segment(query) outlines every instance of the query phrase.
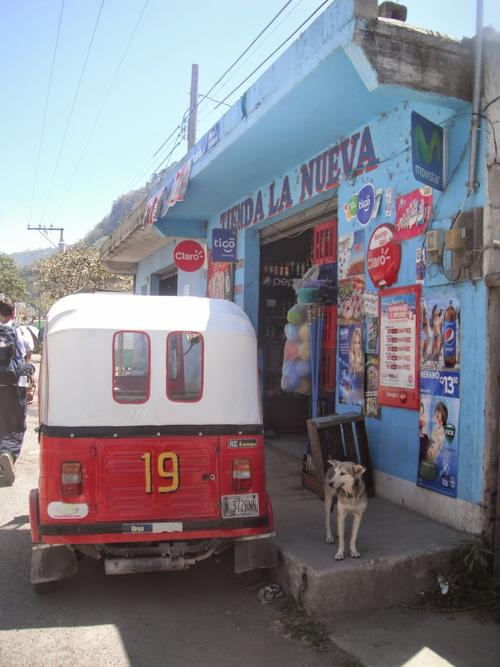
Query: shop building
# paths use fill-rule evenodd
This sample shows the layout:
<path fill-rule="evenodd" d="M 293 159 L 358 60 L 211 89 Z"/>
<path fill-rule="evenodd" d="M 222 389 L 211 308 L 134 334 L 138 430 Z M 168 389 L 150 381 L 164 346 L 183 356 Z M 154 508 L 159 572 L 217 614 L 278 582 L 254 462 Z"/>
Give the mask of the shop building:
<path fill-rule="evenodd" d="M 305 431 L 311 396 L 281 389 L 287 314 L 297 298 L 291 282 L 319 263 L 331 289 L 325 310 L 319 368 L 321 412 L 364 412 L 377 494 L 454 527 L 476 534 L 489 529 L 494 521 L 498 459 L 499 354 L 496 343 L 499 303 L 500 178 L 495 130 L 499 117 L 499 35 L 484 29 L 481 39 L 459 41 L 382 16 L 376 0 L 335 0 L 170 172 L 161 188 L 108 238 L 101 257 L 108 270 L 134 273 L 136 294 L 161 294 L 170 289 L 182 295 L 230 297 L 246 311 L 259 334 L 265 426 L 279 433 Z M 471 130 L 475 79 L 474 56 L 477 43 L 482 44 L 480 131 Z M 187 270 L 198 246 L 178 247 L 182 240 L 197 240 L 209 257 L 197 270 Z"/>

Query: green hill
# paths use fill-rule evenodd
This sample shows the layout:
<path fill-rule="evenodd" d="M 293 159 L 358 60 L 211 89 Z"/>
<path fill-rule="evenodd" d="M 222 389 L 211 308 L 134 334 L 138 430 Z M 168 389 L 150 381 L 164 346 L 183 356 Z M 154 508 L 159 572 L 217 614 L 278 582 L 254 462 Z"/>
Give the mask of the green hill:
<path fill-rule="evenodd" d="M 14 261 L 19 269 L 23 269 L 42 259 L 45 259 L 50 256 L 57 251 L 55 248 L 47 248 L 45 249 L 29 250 L 13 253 L 9 255 Z"/>
<path fill-rule="evenodd" d="M 132 211 L 146 196 L 149 191 L 153 190 L 164 176 L 166 172 L 162 171 L 153 176 L 146 185 L 138 189 L 130 191 L 117 198 L 112 204 L 110 212 L 84 236 L 83 241 L 90 246 L 98 244 L 104 240 Z M 28 274 L 33 264 L 42 259 L 45 259 L 57 251 L 56 248 L 47 248 L 45 249 L 29 250 L 13 253 L 8 255 L 13 259 L 17 266 L 24 274 Z M 175 167 L 176 163 L 169 168 Z"/>

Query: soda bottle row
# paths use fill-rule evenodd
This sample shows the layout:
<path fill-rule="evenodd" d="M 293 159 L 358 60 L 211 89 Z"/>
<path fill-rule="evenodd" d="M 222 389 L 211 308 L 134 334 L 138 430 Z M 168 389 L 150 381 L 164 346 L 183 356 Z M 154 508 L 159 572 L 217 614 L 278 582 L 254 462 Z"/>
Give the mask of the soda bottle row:
<path fill-rule="evenodd" d="M 283 324 L 271 323 L 266 323 L 264 332 L 266 341 L 284 341 L 285 339 L 284 328 Z"/>
<path fill-rule="evenodd" d="M 289 310 L 295 303 L 295 299 L 280 299 L 282 300 L 277 300 L 273 306 L 267 306 L 266 313 L 267 316 L 276 317 L 280 317 L 285 319 Z"/>
<path fill-rule="evenodd" d="M 282 261 L 276 261 L 271 258 L 264 261 L 263 271 L 265 276 L 275 276 L 289 278 L 300 278 L 304 275 L 311 264 L 310 257 L 309 259 Z"/>

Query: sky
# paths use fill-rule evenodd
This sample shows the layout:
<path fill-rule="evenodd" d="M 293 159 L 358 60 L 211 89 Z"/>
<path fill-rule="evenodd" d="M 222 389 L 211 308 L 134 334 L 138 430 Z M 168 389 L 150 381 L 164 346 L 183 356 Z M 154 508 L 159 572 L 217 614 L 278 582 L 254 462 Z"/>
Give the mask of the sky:
<path fill-rule="evenodd" d="M 192 62 L 199 65 L 199 94 L 205 94 L 284 6 L 287 0 L 195 0 L 180 2 L 172 0 L 0 0 L 0 251 L 7 253 L 50 247 L 50 243 L 37 231 L 27 231 L 27 226 L 63 227 L 66 243 L 77 242 L 109 212 L 115 198 L 142 185 L 166 158 L 179 159 L 187 150 L 183 139 L 172 154 L 178 131 L 155 157 L 155 152 L 176 129 L 188 107 Z M 292 0 L 262 37 L 209 96 L 222 101 L 263 60 L 322 4 L 322 0 Z M 458 37 L 475 34 L 475 0 L 407 0 L 408 23 Z M 199 102 L 197 137 L 201 137 L 223 114 L 226 107 L 204 99 Z M 485 22 L 500 30 L 500 1 L 485 0 Z M 270 64 L 272 60 L 225 101 L 232 104 Z M 48 233 L 53 244 L 59 240 L 59 232 Z M 327 2 L 314 17 L 326 10 Z"/>

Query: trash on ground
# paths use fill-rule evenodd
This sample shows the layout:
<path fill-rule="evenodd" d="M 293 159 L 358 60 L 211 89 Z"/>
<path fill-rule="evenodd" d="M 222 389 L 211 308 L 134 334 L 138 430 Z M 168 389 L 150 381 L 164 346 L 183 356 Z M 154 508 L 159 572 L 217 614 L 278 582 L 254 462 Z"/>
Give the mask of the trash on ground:
<path fill-rule="evenodd" d="M 439 576 L 437 578 L 440 589 L 442 595 L 447 595 L 449 591 L 449 584 L 447 580 L 441 575 L 437 575 Z"/>
<path fill-rule="evenodd" d="M 257 596 L 258 601 L 262 604 L 269 604 L 283 597 L 284 593 L 281 587 L 277 584 L 267 584 L 259 589 Z"/>

